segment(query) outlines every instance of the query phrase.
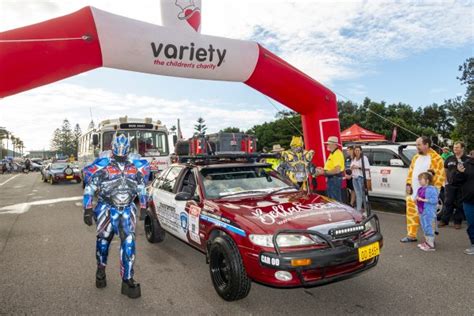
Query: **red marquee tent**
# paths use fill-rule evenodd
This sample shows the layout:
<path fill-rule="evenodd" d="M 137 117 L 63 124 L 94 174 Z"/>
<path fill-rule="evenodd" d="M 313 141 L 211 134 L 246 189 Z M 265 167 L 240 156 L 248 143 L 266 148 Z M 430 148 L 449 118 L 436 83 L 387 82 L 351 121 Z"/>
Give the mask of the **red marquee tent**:
<path fill-rule="evenodd" d="M 352 126 L 345 130 L 341 132 L 341 141 L 343 142 L 354 141 L 385 141 L 386 137 L 383 135 L 375 133 L 371 131 L 365 129 L 356 124 L 353 124 Z"/>

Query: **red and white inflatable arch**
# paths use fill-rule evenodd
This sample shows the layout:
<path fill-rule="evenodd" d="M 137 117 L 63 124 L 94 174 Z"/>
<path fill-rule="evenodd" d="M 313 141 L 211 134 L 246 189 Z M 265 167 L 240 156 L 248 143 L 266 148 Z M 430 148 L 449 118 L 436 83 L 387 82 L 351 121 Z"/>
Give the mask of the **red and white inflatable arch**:
<path fill-rule="evenodd" d="M 5 97 L 100 67 L 107 67 L 170 76 L 214 80 L 237 81 L 242 82 L 294 110 L 301 113 L 306 147 L 315 150 L 315 164 L 322 166 L 327 155 L 323 142 L 330 136 L 341 136 L 335 94 L 322 85 L 255 42 L 203 35 L 199 34 L 201 22 L 201 10 L 200 1 L 185 0 L 169 1 L 162 1 L 163 27 L 116 15 L 91 7 L 86 7 L 74 13 L 40 23 L 0 33 L 0 98 Z M 325 183 L 320 182 L 318 188 L 325 189 Z"/>

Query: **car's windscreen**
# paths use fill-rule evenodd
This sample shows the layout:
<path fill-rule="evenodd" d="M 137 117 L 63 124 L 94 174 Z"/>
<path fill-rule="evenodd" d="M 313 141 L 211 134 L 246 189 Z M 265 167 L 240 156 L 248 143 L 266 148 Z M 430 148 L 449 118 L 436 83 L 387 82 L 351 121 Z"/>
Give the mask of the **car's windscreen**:
<path fill-rule="evenodd" d="M 66 168 L 69 165 L 66 163 L 54 163 L 51 165 L 51 169 L 57 170 L 61 170 Z"/>
<path fill-rule="evenodd" d="M 282 180 L 276 176 L 276 173 L 267 171 L 262 167 L 234 167 L 212 168 L 205 168 L 200 171 L 205 192 L 207 199 L 212 199 L 221 198 L 227 196 L 244 196 L 247 194 L 264 194 L 286 188 L 291 191 L 294 187 L 288 182 Z"/>
<path fill-rule="evenodd" d="M 406 148 L 402 150 L 402 153 L 410 162 L 414 156 L 417 152 L 417 149 L 415 148 Z"/>
<path fill-rule="evenodd" d="M 137 130 L 121 130 L 116 133 L 121 134 L 125 134 L 129 138 L 130 144 L 130 152 L 138 153 L 143 156 L 165 156 L 169 154 L 168 147 L 167 138 L 165 133 L 159 131 Z M 111 144 L 116 131 L 111 131 L 109 132 L 104 132 L 103 137 L 103 150 L 111 150 Z"/>

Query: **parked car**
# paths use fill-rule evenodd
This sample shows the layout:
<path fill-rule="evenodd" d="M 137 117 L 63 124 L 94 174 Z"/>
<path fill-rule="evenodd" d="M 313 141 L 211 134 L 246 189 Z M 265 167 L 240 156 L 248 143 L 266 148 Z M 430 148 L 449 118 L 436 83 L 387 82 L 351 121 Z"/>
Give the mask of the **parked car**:
<path fill-rule="evenodd" d="M 76 181 L 76 183 L 81 183 L 80 171 L 76 165 L 64 162 L 52 162 L 45 165 L 41 171 L 42 181 L 45 182 L 49 182 L 50 184 L 54 184 L 59 182 L 63 182 Z"/>
<path fill-rule="evenodd" d="M 42 171 L 40 170 L 44 167 L 42 165 L 35 161 L 31 161 L 30 167 L 30 171 L 35 171 L 33 172 Z"/>
<path fill-rule="evenodd" d="M 251 154 L 241 156 L 210 156 L 201 160 L 197 158 L 171 165 L 154 180 L 149 188 L 150 200 L 144 223 L 146 238 L 151 243 L 163 242 L 167 232 L 206 254 L 212 282 L 216 291 L 224 300 L 232 301 L 244 298 L 249 293 L 252 281 L 283 288 L 316 286 L 347 279 L 376 266 L 383 241 L 376 214 L 366 217 L 348 206 L 319 195 L 299 191 L 291 183 L 273 171 L 268 171 L 270 165 L 247 158 L 256 156 Z"/>

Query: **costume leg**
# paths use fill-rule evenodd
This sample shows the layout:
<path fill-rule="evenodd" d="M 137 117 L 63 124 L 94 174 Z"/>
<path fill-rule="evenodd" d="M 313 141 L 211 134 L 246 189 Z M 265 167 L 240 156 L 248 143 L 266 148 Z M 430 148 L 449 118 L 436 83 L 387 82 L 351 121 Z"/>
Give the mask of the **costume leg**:
<path fill-rule="evenodd" d="M 109 247 L 114 235 L 112 228 L 110 213 L 110 208 L 106 205 L 102 203 L 98 203 L 97 207 L 95 208 L 95 212 L 97 227 L 96 255 L 97 262 L 98 266 L 106 267 L 107 262 Z"/>
<path fill-rule="evenodd" d="M 407 232 L 407 236 L 411 238 L 416 238 L 419 225 L 419 218 L 416 205 L 412 197 L 409 195 L 406 199 L 406 210 Z"/>
<path fill-rule="evenodd" d="M 136 215 L 136 211 L 134 205 L 124 210 L 119 220 L 119 232 L 121 240 L 120 258 L 121 266 L 121 276 L 123 280 L 128 280 L 133 278 L 134 273 L 133 266 L 135 258 L 135 235 Z"/>

